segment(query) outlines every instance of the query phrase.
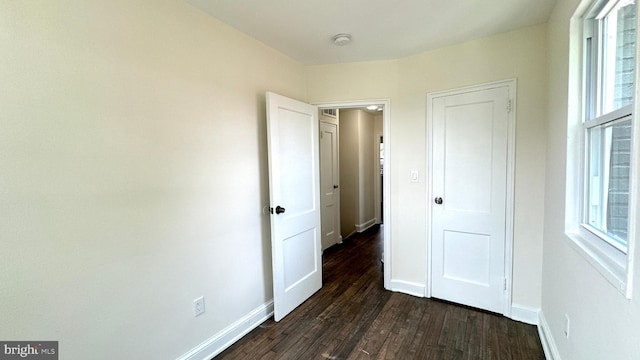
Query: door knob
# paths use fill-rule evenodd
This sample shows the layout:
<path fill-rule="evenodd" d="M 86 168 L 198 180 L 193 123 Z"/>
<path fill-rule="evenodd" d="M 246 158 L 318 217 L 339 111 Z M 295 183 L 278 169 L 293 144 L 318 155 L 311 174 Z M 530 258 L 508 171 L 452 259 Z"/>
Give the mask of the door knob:
<path fill-rule="evenodd" d="M 440 197 L 436 197 L 434 200 L 435 203 L 439 205 L 441 205 L 443 203 L 443 199 Z"/>
<path fill-rule="evenodd" d="M 285 208 L 281 207 L 282 206 L 277 206 L 275 210 L 276 215 L 277 214 L 280 214 L 285 212 Z"/>
<path fill-rule="evenodd" d="M 336 189 L 340 186 L 338 185 L 333 185 L 333 188 Z"/>

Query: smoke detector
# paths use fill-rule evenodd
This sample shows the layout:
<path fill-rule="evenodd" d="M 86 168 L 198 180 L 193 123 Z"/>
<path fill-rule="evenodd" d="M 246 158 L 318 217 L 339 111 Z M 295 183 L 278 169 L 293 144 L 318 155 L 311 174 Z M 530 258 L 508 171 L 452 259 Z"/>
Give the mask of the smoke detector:
<path fill-rule="evenodd" d="M 350 34 L 342 33 L 344 34 L 339 34 L 335 35 L 332 39 L 334 44 L 338 46 L 344 46 L 350 43 L 352 39 Z"/>

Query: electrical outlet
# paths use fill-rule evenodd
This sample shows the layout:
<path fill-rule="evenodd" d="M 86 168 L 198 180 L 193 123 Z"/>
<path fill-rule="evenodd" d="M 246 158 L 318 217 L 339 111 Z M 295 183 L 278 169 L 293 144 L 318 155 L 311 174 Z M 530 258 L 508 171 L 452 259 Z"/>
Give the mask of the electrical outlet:
<path fill-rule="evenodd" d="M 202 296 L 194 300 L 193 305 L 193 310 L 194 316 L 198 316 L 204 313 L 205 312 L 205 308 L 204 297 Z"/>
<path fill-rule="evenodd" d="M 569 338 L 570 330 L 570 319 L 568 314 L 565 314 L 564 332 L 565 337 L 568 338 Z"/>

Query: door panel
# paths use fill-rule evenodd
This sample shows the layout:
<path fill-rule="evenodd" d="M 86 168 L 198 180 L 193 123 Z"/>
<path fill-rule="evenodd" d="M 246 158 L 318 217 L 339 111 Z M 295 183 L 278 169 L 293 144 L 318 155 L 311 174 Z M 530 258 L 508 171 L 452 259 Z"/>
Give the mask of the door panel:
<path fill-rule="evenodd" d="M 447 200 L 444 204 L 446 209 L 489 213 L 491 204 L 490 191 L 478 191 L 491 188 L 492 172 L 491 159 L 493 137 L 492 132 L 492 101 L 473 104 L 445 107 L 445 135 L 444 184 L 444 196 Z M 474 114 L 473 121 L 469 121 L 469 114 Z M 473 179 L 473 186 L 469 184 L 469 179 Z"/>
<path fill-rule="evenodd" d="M 322 248 L 325 249 L 339 242 L 340 238 L 339 188 L 339 165 L 338 152 L 337 125 L 329 123 L 320 122 L 320 166 L 321 180 L 320 180 L 322 212 Z"/>
<path fill-rule="evenodd" d="M 274 147 L 283 160 L 277 181 L 281 184 L 280 200 L 283 204 L 287 204 L 288 211 L 283 216 L 287 218 L 309 211 L 313 211 L 317 205 L 313 187 L 315 183 L 313 177 L 317 175 L 315 168 L 317 164 L 314 159 L 318 152 L 309 145 L 314 143 L 310 137 L 315 135 L 311 128 L 312 124 L 308 114 L 300 113 L 291 109 L 281 107 L 277 108 L 278 123 L 278 140 Z M 295 191 L 286 191 L 290 189 Z"/>
<path fill-rule="evenodd" d="M 269 162 L 269 184 L 270 192 L 272 255 L 274 295 L 274 317 L 277 322 L 322 287 L 320 219 L 318 118 L 316 107 L 272 93 L 267 93 L 268 154 Z"/>
<path fill-rule="evenodd" d="M 490 274 L 490 242 L 491 240 L 489 236 L 451 231 L 445 231 L 443 241 L 443 277 L 446 279 L 464 282 L 484 286 L 489 286 Z"/>
<path fill-rule="evenodd" d="M 440 205 L 431 198 L 432 208 L 432 296 L 443 299 L 496 312 L 503 312 L 505 301 L 505 258 L 508 130 L 509 113 L 508 109 L 509 87 L 504 86 L 478 91 L 469 91 L 432 98 L 433 149 L 432 154 L 432 195 L 443 198 Z"/>
<path fill-rule="evenodd" d="M 312 229 L 284 240 L 283 247 L 284 273 L 284 285 L 285 291 L 289 291 L 293 287 L 318 271 L 315 260 L 316 255 L 315 246 L 315 236 L 314 229 Z"/>

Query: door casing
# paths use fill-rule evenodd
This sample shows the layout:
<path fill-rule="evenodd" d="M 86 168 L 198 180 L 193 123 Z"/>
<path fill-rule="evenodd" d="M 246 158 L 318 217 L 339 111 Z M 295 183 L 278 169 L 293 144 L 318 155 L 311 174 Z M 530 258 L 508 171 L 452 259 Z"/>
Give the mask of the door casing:
<path fill-rule="evenodd" d="M 515 140 L 516 118 L 516 79 L 505 80 L 466 87 L 428 93 L 426 97 L 427 123 L 426 129 L 427 147 L 427 168 L 429 172 L 427 187 L 426 211 L 427 217 L 427 245 L 426 262 L 427 284 L 425 296 L 431 298 L 432 274 L 431 265 L 432 243 L 431 223 L 433 219 L 432 208 L 432 201 L 434 197 L 432 176 L 433 170 L 433 126 L 434 122 L 432 109 L 430 105 L 433 98 L 437 97 L 460 94 L 507 86 L 511 95 L 507 140 L 507 167 L 506 200 L 505 255 L 505 274 L 506 284 L 504 308 L 502 315 L 511 318 L 513 258 L 514 181 L 515 175 Z"/>

